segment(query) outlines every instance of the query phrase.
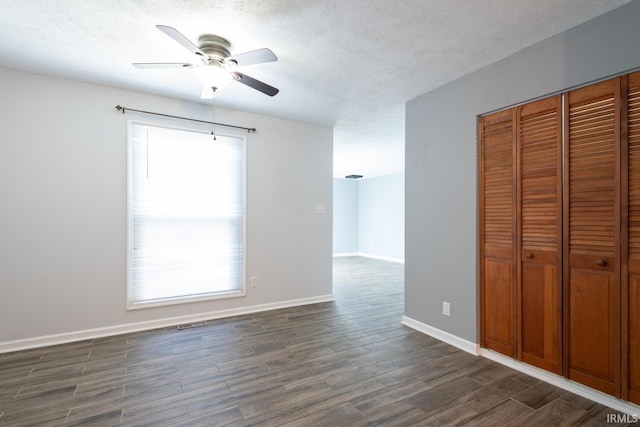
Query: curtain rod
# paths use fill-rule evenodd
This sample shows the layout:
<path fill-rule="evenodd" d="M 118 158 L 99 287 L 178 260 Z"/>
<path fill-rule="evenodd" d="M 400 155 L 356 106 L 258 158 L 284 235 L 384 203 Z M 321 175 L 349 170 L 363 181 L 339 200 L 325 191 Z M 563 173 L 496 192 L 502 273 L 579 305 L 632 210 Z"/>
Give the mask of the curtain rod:
<path fill-rule="evenodd" d="M 178 119 L 203 123 L 228 127 L 239 129 L 247 130 L 247 133 L 256 132 L 256 128 L 251 128 L 227 124 L 189 118 L 159 113 L 129 108 L 120 105 L 116 105 L 116 109 L 120 111 L 124 114 L 127 110 L 135 112 L 166 117 Z"/>

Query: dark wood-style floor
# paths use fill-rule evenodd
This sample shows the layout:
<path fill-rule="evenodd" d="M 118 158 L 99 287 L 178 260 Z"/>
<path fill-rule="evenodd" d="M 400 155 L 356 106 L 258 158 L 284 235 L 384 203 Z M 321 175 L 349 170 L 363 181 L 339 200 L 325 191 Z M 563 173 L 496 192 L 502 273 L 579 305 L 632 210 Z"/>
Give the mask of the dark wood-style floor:
<path fill-rule="evenodd" d="M 170 328 L 0 355 L 0 425 L 23 426 L 109 426 L 116 425 L 139 426 L 362 426 L 366 425 L 421 426 L 467 425 L 478 426 L 514 425 L 523 426 L 603 425 L 615 411 L 479 357 L 475 357 L 399 324 L 403 313 L 403 265 L 357 257 L 337 258 L 334 264 L 334 303 L 323 303 L 211 321 L 205 326 L 182 330 Z"/>

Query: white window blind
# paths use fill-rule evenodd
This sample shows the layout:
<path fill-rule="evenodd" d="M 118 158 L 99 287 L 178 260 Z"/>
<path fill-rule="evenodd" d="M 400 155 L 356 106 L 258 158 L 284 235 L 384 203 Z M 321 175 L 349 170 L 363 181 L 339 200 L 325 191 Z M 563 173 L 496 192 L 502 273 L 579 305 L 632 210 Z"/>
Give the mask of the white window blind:
<path fill-rule="evenodd" d="M 131 122 L 129 132 L 129 213 L 128 308 L 134 308 L 212 298 L 244 295 L 245 222 L 244 139 L 212 135 Z"/>

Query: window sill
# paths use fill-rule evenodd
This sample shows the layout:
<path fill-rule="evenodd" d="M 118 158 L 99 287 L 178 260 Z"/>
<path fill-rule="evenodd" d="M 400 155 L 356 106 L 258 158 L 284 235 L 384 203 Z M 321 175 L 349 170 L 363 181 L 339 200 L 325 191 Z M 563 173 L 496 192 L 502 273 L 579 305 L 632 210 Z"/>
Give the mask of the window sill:
<path fill-rule="evenodd" d="M 245 288 L 240 290 L 229 291 L 223 292 L 219 292 L 194 296 L 184 296 L 134 302 L 127 300 L 126 310 L 133 310 L 157 307 L 199 302 L 212 300 L 234 298 L 247 296 Z"/>

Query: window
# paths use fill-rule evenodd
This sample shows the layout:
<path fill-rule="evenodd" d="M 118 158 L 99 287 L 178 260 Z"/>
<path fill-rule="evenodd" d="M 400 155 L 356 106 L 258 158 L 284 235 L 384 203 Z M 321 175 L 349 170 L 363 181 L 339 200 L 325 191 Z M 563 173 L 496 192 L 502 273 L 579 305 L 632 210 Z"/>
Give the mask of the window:
<path fill-rule="evenodd" d="M 214 138 L 208 134 L 134 122 L 130 122 L 128 144 L 128 287 L 127 307 L 131 309 L 199 300 L 245 295 L 244 275 L 245 255 L 245 139 L 240 137 L 218 136 Z"/>

